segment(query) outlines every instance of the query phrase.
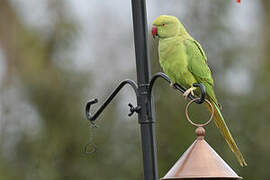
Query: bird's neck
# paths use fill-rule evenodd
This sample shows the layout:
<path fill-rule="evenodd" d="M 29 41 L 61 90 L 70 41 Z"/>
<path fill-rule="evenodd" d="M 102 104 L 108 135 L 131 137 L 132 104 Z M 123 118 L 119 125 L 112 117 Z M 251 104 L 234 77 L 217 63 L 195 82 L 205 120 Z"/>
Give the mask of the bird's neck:
<path fill-rule="evenodd" d="M 175 41 L 175 40 L 179 41 L 188 39 L 192 39 L 192 37 L 187 33 L 178 33 L 177 35 L 168 37 L 159 37 L 159 41 L 164 42 Z"/>

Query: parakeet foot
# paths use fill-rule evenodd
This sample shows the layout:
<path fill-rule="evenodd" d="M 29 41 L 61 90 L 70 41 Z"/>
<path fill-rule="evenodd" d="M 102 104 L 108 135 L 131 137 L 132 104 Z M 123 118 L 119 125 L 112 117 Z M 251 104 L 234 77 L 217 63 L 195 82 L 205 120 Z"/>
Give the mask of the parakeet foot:
<path fill-rule="evenodd" d="M 223 106 L 220 104 L 218 104 L 220 110 L 222 111 L 223 110 Z"/>
<path fill-rule="evenodd" d="M 184 94 L 183 95 L 186 100 L 188 96 L 190 94 L 192 94 L 194 97 L 194 92 L 193 92 L 196 88 L 197 87 L 192 87 L 188 89 L 184 92 Z"/>
<path fill-rule="evenodd" d="M 176 83 L 171 82 L 170 85 L 171 88 L 176 89 L 175 84 Z"/>

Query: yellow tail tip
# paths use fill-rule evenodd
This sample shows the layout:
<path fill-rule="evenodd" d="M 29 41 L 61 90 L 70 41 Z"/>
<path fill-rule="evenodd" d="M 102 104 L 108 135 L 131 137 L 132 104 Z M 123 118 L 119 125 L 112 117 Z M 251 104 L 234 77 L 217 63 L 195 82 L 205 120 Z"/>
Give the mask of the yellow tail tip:
<path fill-rule="evenodd" d="M 247 164 L 245 160 L 243 158 L 240 162 L 239 160 L 240 165 L 243 167 L 247 166 Z"/>

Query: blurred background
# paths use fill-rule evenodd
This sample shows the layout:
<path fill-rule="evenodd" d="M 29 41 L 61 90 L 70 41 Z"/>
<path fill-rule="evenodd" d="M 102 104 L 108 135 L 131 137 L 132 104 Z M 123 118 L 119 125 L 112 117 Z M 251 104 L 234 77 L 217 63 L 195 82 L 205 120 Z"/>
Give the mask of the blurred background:
<path fill-rule="evenodd" d="M 98 149 L 94 154 L 86 155 L 83 152 L 84 145 L 88 142 L 90 130 L 89 124 L 84 115 L 84 106 L 88 99 L 98 97 L 101 103 L 122 79 L 130 78 L 136 80 L 135 60 L 131 8 L 131 1 L 72 0 L 68 1 L 60 0 L 1 0 L 0 7 L 0 178 L 6 180 L 24 179 L 29 180 L 74 180 L 108 180 L 143 180 L 143 173 L 139 129 L 136 116 L 128 117 L 128 103 L 137 104 L 132 90 L 126 87 L 97 121 L 99 128 L 95 129 L 94 140 Z M 223 107 L 223 113 L 236 141 L 246 158 L 248 166 L 242 169 L 213 123 L 206 128 L 208 142 L 238 174 L 248 180 L 269 179 L 270 144 L 268 138 L 270 131 L 270 100 L 269 84 L 270 71 L 270 0 L 249 1 L 243 0 L 240 4 L 233 0 L 147 0 L 149 31 L 149 48 L 151 52 L 152 73 L 160 71 L 157 55 L 157 41 L 152 39 L 150 31 L 152 21 L 161 14 L 175 15 L 181 20 L 192 36 L 200 42 L 208 57 L 208 62 L 214 76 L 216 94 Z M 186 120 L 183 112 L 186 102 L 179 93 L 173 90 L 164 81 L 157 81 L 154 90 L 156 109 L 159 176 L 163 176 L 195 139 L 194 128 Z M 200 107 L 196 107 L 192 117 L 207 117 L 206 112 Z"/>

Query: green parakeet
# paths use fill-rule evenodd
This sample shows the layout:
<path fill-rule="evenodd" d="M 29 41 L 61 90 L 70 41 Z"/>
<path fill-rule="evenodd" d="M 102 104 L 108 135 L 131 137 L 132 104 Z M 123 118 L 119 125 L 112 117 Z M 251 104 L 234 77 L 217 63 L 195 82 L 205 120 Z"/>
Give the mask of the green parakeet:
<path fill-rule="evenodd" d="M 211 103 L 214 107 L 215 110 L 214 115 L 214 119 L 217 126 L 231 149 L 237 158 L 241 166 L 246 166 L 247 164 L 235 142 L 227 126 L 221 113 L 220 108 L 213 89 L 214 82 L 209 68 L 207 63 L 207 59 L 205 54 L 200 44 L 189 35 L 180 21 L 176 17 L 172 16 L 165 15 L 161 15 L 153 21 L 152 35 L 159 37 L 159 48 L 158 46 L 159 60 L 160 64 L 164 72 L 166 73 L 173 83 L 178 83 L 188 89 L 184 94 L 185 98 L 191 93 L 199 94 L 199 90 L 192 86 L 195 83 L 201 83 L 205 86 L 207 95 L 205 96 Z M 207 109 L 210 109 L 209 104 Z"/>

